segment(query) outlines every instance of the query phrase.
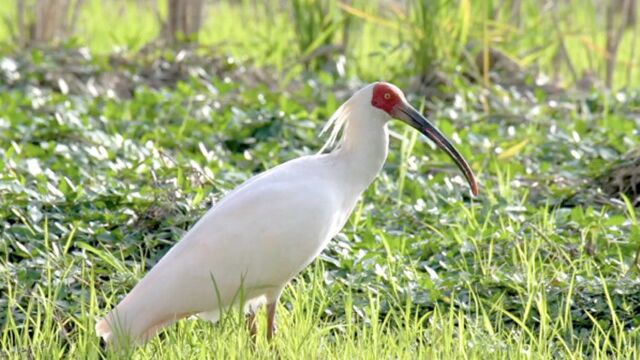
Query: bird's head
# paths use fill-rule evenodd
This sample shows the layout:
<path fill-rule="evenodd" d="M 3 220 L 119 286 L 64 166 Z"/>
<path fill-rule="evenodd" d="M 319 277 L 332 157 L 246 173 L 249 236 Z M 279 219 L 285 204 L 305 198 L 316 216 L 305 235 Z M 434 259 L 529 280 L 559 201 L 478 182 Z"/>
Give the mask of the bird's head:
<path fill-rule="evenodd" d="M 391 84 L 383 82 L 379 82 L 373 85 L 373 92 L 371 100 L 371 105 L 387 114 L 391 118 L 401 120 L 414 128 L 432 140 L 435 144 L 446 152 L 454 161 L 463 173 L 469 184 L 473 195 L 478 196 L 478 187 L 476 179 L 473 172 L 467 162 L 459 152 L 447 138 L 417 110 L 409 104 L 401 90 L 395 86 Z"/>

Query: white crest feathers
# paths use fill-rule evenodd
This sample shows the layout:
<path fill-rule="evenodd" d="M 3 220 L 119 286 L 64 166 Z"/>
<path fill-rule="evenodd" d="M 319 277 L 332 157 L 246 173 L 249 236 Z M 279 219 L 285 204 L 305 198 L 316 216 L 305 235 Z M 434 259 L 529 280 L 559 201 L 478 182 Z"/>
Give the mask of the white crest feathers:
<path fill-rule="evenodd" d="M 319 135 L 323 135 L 330 130 L 330 134 L 327 140 L 322 147 L 319 152 L 319 154 L 330 148 L 334 145 L 340 133 L 346 125 L 346 121 L 350 113 L 349 101 L 347 101 L 338 108 L 325 125 Z"/>

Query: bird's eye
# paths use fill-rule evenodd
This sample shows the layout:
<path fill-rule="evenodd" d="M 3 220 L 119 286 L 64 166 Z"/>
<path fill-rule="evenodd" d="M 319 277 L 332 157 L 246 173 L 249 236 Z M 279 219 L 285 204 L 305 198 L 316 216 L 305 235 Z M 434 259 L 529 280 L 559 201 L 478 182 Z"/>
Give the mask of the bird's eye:
<path fill-rule="evenodd" d="M 384 99 L 387 100 L 389 100 L 391 97 L 390 93 L 385 93 L 384 95 Z"/>

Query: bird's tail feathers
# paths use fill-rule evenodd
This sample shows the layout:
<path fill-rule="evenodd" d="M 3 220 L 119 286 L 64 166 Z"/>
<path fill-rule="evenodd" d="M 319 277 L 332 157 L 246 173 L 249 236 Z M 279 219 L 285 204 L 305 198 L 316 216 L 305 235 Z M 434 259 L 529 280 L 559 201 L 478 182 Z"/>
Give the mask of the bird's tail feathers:
<path fill-rule="evenodd" d="M 111 325 L 110 325 L 105 317 L 98 321 L 95 327 L 96 332 L 98 336 L 102 338 L 105 342 L 109 343 L 112 337 L 112 330 Z"/>

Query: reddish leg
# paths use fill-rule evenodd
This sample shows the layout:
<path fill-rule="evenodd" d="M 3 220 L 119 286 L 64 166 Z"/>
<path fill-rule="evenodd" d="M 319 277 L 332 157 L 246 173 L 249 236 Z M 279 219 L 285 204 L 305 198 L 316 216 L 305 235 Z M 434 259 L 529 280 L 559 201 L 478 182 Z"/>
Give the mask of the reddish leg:
<path fill-rule="evenodd" d="M 276 331 L 275 319 L 277 303 L 277 299 L 274 303 L 267 304 L 267 340 L 271 340 L 273 337 Z"/>

